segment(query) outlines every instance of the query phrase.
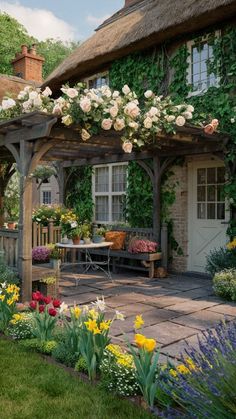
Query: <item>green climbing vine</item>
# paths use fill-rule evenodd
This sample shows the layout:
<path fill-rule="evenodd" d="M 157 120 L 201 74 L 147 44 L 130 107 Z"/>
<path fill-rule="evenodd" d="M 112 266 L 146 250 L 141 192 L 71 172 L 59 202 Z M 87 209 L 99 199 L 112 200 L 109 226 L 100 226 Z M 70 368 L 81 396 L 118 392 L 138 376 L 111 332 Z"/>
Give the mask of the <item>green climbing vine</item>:
<path fill-rule="evenodd" d="M 87 221 L 91 222 L 93 217 L 93 210 L 92 187 L 92 174 L 93 170 L 91 166 L 87 166 L 83 167 L 73 167 L 68 170 L 68 179 L 66 187 L 66 205 L 74 209 L 74 210 L 78 215 L 81 222 Z"/>
<path fill-rule="evenodd" d="M 114 62 L 111 66 L 109 74 L 111 87 L 119 89 L 127 83 L 140 97 L 146 89 L 151 89 L 159 94 L 170 94 L 174 100 L 186 100 L 195 107 L 194 117 L 196 121 L 205 119 L 207 124 L 211 118 L 219 119 L 221 131 L 229 135 L 229 140 L 225 154 L 225 161 L 227 173 L 227 181 L 225 187 L 225 194 L 231 206 L 232 215 L 228 233 L 231 237 L 236 235 L 236 94 L 236 29 L 230 26 L 221 31 L 220 36 L 215 36 L 215 31 L 207 34 L 193 36 L 198 49 L 202 48 L 202 41 L 206 40 L 213 47 L 213 60 L 207 62 L 207 70 L 209 74 L 214 73 L 219 81 L 218 86 L 210 87 L 203 95 L 188 95 L 191 90 L 187 77 L 189 52 L 186 44 L 180 45 L 172 56 L 168 56 L 169 45 L 149 51 L 132 54 Z M 131 218 L 143 226 L 151 222 L 152 204 L 152 189 L 143 178 L 147 174 L 141 174 L 141 169 L 132 163 L 129 170 L 129 184 L 127 193 L 128 199 L 128 210 Z M 141 214 L 143 210 L 137 203 L 142 195 L 145 194 L 145 202 L 150 206 L 145 209 L 145 218 Z M 166 211 L 166 195 L 162 193 L 162 213 Z M 169 208 L 176 193 L 172 190 Z M 134 197 L 136 193 L 139 197 L 138 201 Z M 168 223 L 171 225 L 171 218 Z"/>

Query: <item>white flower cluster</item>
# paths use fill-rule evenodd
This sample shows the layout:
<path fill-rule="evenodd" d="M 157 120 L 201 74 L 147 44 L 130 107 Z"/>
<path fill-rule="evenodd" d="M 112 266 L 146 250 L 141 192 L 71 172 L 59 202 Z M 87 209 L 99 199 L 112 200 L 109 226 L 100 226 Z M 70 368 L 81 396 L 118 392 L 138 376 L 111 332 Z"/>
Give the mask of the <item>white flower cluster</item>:
<path fill-rule="evenodd" d="M 62 123 L 67 126 L 74 124 L 79 128 L 82 140 L 87 142 L 94 133 L 98 133 L 102 130 L 107 131 L 113 129 L 118 132 L 122 133 L 122 137 L 125 152 L 131 152 L 133 143 L 138 146 L 157 141 L 158 133 L 165 131 L 169 133 L 174 133 L 175 129 L 175 125 L 179 126 L 183 126 L 187 120 L 191 120 L 194 109 L 191 105 L 182 104 L 175 106 L 170 98 L 165 98 L 155 95 L 151 90 L 147 90 L 144 95 L 144 103 L 141 107 L 136 94 L 130 90 L 129 86 L 124 86 L 121 93 L 117 91 L 112 91 L 108 86 L 104 86 L 98 89 L 87 89 L 80 83 L 74 87 L 64 86 L 61 89 L 63 95 L 56 99 L 50 98 L 52 92 L 47 86 L 45 90 L 35 89 L 31 86 L 28 86 L 18 94 L 17 102 L 10 98 L 5 98 L 2 102 L 0 109 L 0 118 L 15 116 L 13 111 L 17 109 L 19 113 L 27 113 L 37 110 L 53 114 L 61 118 Z"/>

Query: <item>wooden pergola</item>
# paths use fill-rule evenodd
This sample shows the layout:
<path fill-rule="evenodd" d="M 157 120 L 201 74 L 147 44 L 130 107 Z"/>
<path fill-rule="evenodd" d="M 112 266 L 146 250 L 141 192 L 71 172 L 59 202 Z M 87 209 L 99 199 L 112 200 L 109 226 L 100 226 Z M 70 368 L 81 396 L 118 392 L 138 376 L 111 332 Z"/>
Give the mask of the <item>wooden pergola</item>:
<path fill-rule="evenodd" d="M 223 157 L 226 143 L 228 139 L 223 135 L 216 134 L 210 135 L 205 134 L 203 129 L 190 126 L 176 127 L 176 135 L 160 135 L 155 144 L 145 147 L 141 151 L 125 154 L 122 148 L 121 135 L 115 132 L 103 131 L 101 135 L 94 136 L 85 142 L 81 139 L 78 127 L 74 126 L 66 127 L 54 116 L 39 112 L 35 112 L 0 123 L 0 164 L 7 161 L 10 173 L 12 163 L 16 162 L 20 177 L 20 217 L 18 226 L 19 232 L 19 257 L 18 266 L 19 274 L 22 280 L 22 297 L 24 302 L 31 298 L 32 286 L 32 185 L 33 179 L 31 175 L 40 161 L 57 161 L 58 177 L 61 202 L 63 201 L 65 178 L 64 169 L 73 166 L 80 166 L 129 161 L 136 160 L 150 176 L 153 186 L 153 228 L 155 236 L 159 240 L 160 230 L 160 188 L 162 175 L 170 166 L 177 157 L 209 153 L 216 154 Z M 145 161 L 152 159 L 154 164 L 150 165 Z M 4 181 L 0 175 L 0 190 Z"/>

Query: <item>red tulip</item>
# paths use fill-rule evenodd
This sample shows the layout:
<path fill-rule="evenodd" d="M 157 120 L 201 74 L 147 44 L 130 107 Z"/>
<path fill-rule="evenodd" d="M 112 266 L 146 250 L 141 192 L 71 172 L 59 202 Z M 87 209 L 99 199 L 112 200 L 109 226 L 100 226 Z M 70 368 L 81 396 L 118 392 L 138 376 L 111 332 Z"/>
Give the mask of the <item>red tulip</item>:
<path fill-rule="evenodd" d="M 59 308 L 61 305 L 61 301 L 57 299 L 54 299 L 53 301 L 53 305 L 55 308 Z"/>
<path fill-rule="evenodd" d="M 50 316 L 56 317 L 55 316 L 57 315 L 57 311 L 53 308 L 49 308 L 48 312 Z"/>
<path fill-rule="evenodd" d="M 43 298 L 43 300 L 46 305 L 50 304 L 50 303 L 52 299 L 50 296 L 47 296 Z"/>
<path fill-rule="evenodd" d="M 36 301 L 43 301 L 44 297 L 41 293 L 40 291 L 35 291 L 37 292 L 33 292 L 32 295 L 32 299 Z"/>
<path fill-rule="evenodd" d="M 31 309 L 36 310 L 37 306 L 37 301 L 31 301 L 29 305 Z"/>
<path fill-rule="evenodd" d="M 40 305 L 39 308 L 39 312 L 41 312 L 39 313 L 44 312 L 45 308 L 45 305 Z"/>

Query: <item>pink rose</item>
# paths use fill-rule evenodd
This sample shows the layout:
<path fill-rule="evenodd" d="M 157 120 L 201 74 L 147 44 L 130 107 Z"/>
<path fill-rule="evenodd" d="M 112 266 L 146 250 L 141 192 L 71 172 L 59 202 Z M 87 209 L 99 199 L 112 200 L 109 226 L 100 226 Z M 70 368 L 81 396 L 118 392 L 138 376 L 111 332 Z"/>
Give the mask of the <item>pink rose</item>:
<path fill-rule="evenodd" d="M 112 122 L 113 122 L 109 117 L 108 119 L 104 119 L 102 122 L 101 127 L 105 130 L 110 130 L 112 126 Z"/>
<path fill-rule="evenodd" d="M 126 115 L 131 116 L 129 117 L 135 118 L 140 114 L 140 110 L 136 103 L 132 102 L 129 102 L 125 107 L 124 111 Z"/>
<path fill-rule="evenodd" d="M 204 127 L 204 132 L 207 134 L 213 134 L 214 130 L 214 128 L 212 124 L 209 124 Z"/>
<path fill-rule="evenodd" d="M 89 100 L 86 96 L 85 98 L 81 99 L 79 105 L 80 103 L 80 106 L 83 112 L 87 113 L 90 112 L 91 108 L 91 103 L 90 98 Z"/>

